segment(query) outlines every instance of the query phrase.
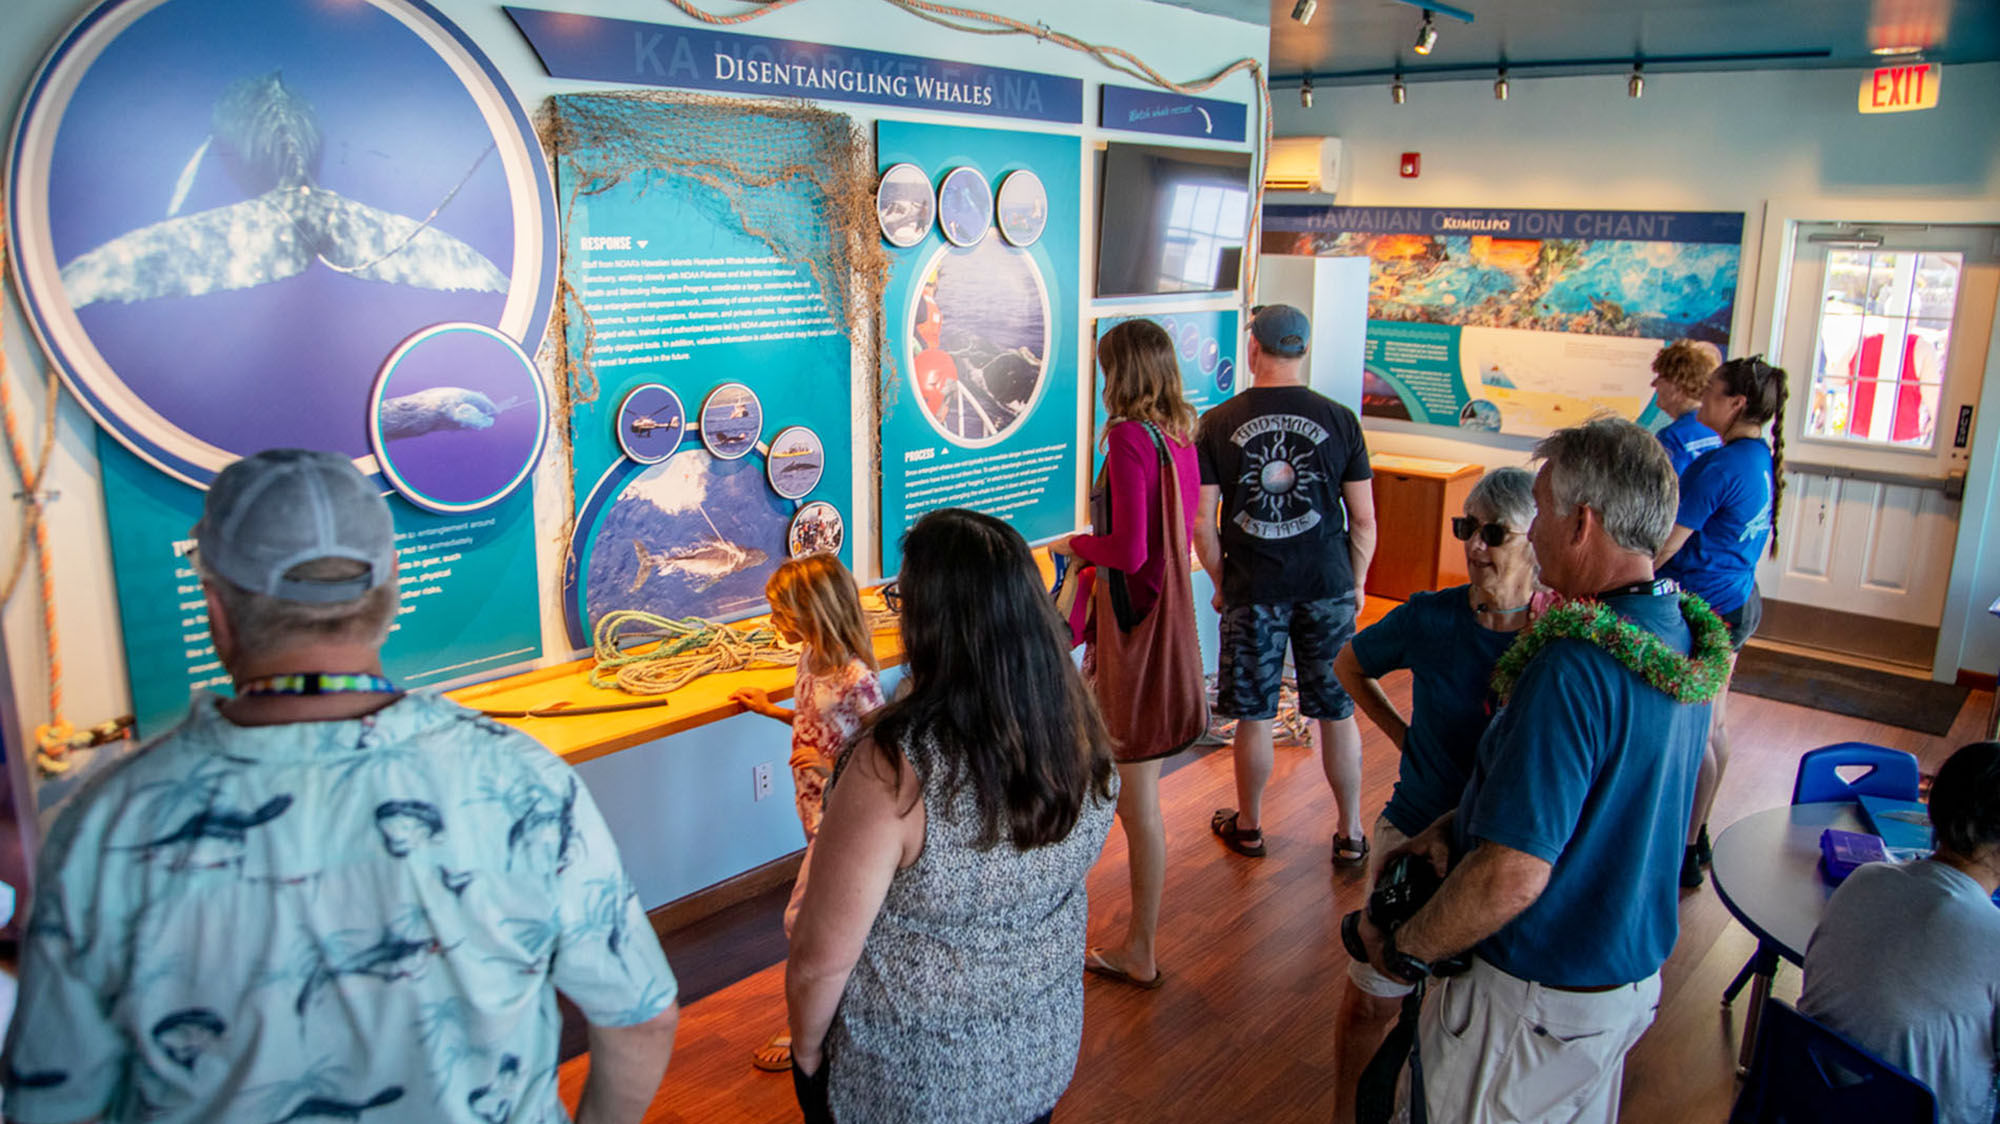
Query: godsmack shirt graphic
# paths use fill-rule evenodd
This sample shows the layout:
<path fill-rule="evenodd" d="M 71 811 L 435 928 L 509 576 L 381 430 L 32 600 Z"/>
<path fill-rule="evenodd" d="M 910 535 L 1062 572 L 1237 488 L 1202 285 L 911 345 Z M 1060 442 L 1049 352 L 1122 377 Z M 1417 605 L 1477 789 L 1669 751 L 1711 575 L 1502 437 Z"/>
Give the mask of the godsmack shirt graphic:
<path fill-rule="evenodd" d="M 1227 605 L 1270 604 L 1319 599 L 1351 592 L 1355 582 L 1347 552 L 1347 520 L 1340 489 L 1345 482 L 1370 479 L 1371 473 L 1360 424 L 1352 411 L 1304 386 L 1250 387 L 1202 416 L 1197 438 L 1202 483 L 1221 489 L 1220 533 L 1224 552 L 1223 596 Z"/>

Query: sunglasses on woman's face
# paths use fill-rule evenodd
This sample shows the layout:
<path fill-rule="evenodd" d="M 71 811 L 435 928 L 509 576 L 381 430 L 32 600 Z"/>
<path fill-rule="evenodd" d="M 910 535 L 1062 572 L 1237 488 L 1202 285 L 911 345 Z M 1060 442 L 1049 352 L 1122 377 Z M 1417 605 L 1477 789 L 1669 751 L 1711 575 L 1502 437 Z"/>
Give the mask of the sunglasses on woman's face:
<path fill-rule="evenodd" d="M 1451 519 L 1451 529 L 1454 537 L 1462 542 L 1471 540 L 1476 533 L 1488 547 L 1499 547 L 1516 533 L 1504 523 L 1482 523 L 1473 517 L 1462 516 Z"/>

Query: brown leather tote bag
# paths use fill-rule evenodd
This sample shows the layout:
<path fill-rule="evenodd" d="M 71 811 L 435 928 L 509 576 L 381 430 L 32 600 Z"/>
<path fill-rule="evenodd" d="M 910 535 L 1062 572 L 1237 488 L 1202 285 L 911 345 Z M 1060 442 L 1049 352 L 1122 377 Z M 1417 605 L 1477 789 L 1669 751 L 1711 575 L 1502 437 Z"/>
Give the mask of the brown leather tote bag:
<path fill-rule="evenodd" d="M 1204 676 L 1195 623 L 1188 536 L 1179 489 L 1179 476 L 1159 429 L 1146 422 L 1160 459 L 1160 513 L 1156 523 L 1165 540 L 1149 543 L 1149 552 L 1164 559 L 1161 590 L 1155 605 L 1143 618 L 1134 619 L 1123 572 L 1100 566 L 1094 591 L 1095 695 L 1115 744 L 1115 759 L 1125 763 L 1167 757 L 1188 747 L 1206 731 L 1209 719 Z"/>

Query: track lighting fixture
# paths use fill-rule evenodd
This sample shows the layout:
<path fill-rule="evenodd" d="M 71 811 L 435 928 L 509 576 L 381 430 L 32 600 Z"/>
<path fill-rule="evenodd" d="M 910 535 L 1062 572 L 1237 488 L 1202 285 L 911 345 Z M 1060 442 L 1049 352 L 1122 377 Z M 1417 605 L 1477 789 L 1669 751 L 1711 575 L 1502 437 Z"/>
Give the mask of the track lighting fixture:
<path fill-rule="evenodd" d="M 1645 82 L 1642 71 L 1643 64 L 1635 61 L 1632 73 L 1628 79 L 1628 97 L 1636 99 L 1643 97 Z"/>
<path fill-rule="evenodd" d="M 1493 87 L 1495 100 L 1504 101 L 1509 98 L 1510 86 L 1507 76 L 1506 67 L 1501 67 L 1498 72 L 1498 76 Z"/>
<path fill-rule="evenodd" d="M 1422 17 L 1422 22 L 1412 47 L 1415 54 L 1426 55 L 1431 53 L 1437 38 L 1437 34 L 1431 11 L 1425 10 Z"/>
<path fill-rule="evenodd" d="M 1313 89 L 1310 76 L 1305 76 L 1300 92 L 1300 99 L 1301 107 L 1305 109 L 1313 108 Z"/>
<path fill-rule="evenodd" d="M 1393 103 L 1400 105 L 1406 102 L 1406 87 L 1402 78 L 1399 73 L 1394 79 L 1390 89 Z"/>
<path fill-rule="evenodd" d="M 1293 20 L 1303 25 L 1309 25 L 1316 11 L 1318 0 L 1296 0 L 1291 15 Z"/>

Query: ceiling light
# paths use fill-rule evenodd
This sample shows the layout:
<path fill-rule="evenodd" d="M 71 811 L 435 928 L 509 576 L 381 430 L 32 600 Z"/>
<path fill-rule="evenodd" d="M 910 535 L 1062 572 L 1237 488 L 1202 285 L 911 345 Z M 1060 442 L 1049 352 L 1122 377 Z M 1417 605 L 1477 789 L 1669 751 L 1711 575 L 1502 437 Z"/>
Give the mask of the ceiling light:
<path fill-rule="evenodd" d="M 1880 46 L 1871 48 L 1871 53 L 1880 56 L 1893 56 L 1914 55 L 1922 53 L 1923 47 L 1916 45 L 1904 45 L 1900 46 Z"/>
<path fill-rule="evenodd" d="M 1632 73 L 1628 79 L 1628 97 L 1637 99 L 1643 96 L 1645 82 L 1642 72 L 1643 63 L 1635 62 Z"/>
<path fill-rule="evenodd" d="M 1504 101 L 1508 99 L 1510 89 L 1510 85 L 1506 75 L 1506 68 L 1502 67 L 1498 70 L 1498 75 L 1493 88 L 1494 96 L 1496 100 Z"/>
<path fill-rule="evenodd" d="M 1405 103 L 1407 94 L 1406 87 L 1401 76 L 1397 75 L 1392 83 L 1390 90 L 1393 103 L 1400 105 Z"/>
<path fill-rule="evenodd" d="M 1437 32 L 1433 22 L 1433 16 L 1429 10 L 1425 10 L 1422 18 L 1422 22 L 1412 48 L 1414 52 L 1420 55 L 1427 55 L 1431 53 L 1437 38 Z"/>
<path fill-rule="evenodd" d="M 1305 109 L 1313 108 L 1313 90 L 1311 80 L 1308 75 L 1304 80 L 1300 92 L 1300 99 L 1301 107 Z"/>
<path fill-rule="evenodd" d="M 1308 25 L 1315 14 L 1318 0 L 1297 0 L 1292 10 L 1291 18 L 1302 25 Z"/>

